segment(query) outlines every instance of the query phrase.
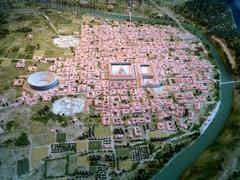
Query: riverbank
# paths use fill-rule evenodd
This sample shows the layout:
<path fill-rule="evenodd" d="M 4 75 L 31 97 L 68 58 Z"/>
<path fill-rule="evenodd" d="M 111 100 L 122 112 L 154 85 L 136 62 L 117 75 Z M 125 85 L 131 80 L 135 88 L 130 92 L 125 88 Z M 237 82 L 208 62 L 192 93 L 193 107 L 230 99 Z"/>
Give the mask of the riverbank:
<path fill-rule="evenodd" d="M 211 36 L 211 38 L 219 44 L 226 55 L 232 67 L 232 69 L 235 69 L 237 67 L 236 63 L 236 59 L 232 54 L 230 50 L 223 41 L 219 38 L 215 36 Z"/>
<path fill-rule="evenodd" d="M 191 144 L 180 152 L 159 171 L 153 178 L 157 180 L 160 179 L 166 179 L 173 180 L 178 179 L 187 167 L 188 167 L 199 158 L 199 157 L 217 138 L 223 129 L 228 118 L 231 112 L 232 104 L 233 90 L 233 86 L 230 84 L 226 85 L 220 85 L 220 102 L 219 109 L 214 118 L 204 133 Z M 186 25 L 190 31 L 199 37 L 205 45 L 207 45 L 215 60 L 220 71 L 220 76 L 221 82 L 226 82 L 232 80 L 217 50 L 214 46 L 202 32 L 197 28 L 190 25 Z"/>
<path fill-rule="evenodd" d="M 234 96 L 233 108 L 229 119 L 224 130 L 213 145 L 202 155 L 198 159 L 198 160 L 192 165 L 182 174 L 181 179 L 185 180 L 186 179 L 207 179 L 210 177 L 213 179 L 238 179 L 240 172 L 239 166 L 240 168 L 240 161 L 238 157 L 240 157 L 240 150 L 239 152 L 240 146 L 239 142 L 240 110 L 240 87 L 235 91 Z"/>
<path fill-rule="evenodd" d="M 204 134 L 205 131 L 212 122 L 214 118 L 219 110 L 220 104 L 220 102 L 218 102 L 217 101 L 216 106 L 214 109 L 207 118 L 206 120 L 202 125 L 200 129 L 200 133 L 201 135 Z"/>

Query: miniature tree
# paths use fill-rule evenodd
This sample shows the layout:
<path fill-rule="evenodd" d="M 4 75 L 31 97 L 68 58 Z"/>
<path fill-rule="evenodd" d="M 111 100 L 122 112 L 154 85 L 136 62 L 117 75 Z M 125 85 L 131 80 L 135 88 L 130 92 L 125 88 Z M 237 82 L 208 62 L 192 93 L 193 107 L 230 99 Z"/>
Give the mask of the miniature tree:
<path fill-rule="evenodd" d="M 29 141 L 26 133 L 21 133 L 21 135 L 16 139 L 15 144 L 17 146 L 26 146 L 30 144 L 30 142 Z"/>

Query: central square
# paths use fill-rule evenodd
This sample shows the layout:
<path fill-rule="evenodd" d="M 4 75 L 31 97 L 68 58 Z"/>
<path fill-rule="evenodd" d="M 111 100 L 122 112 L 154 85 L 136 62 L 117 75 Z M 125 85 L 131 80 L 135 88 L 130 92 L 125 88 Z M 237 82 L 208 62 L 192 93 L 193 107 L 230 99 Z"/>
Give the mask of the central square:
<path fill-rule="evenodd" d="M 134 66 L 130 63 L 111 63 L 109 66 L 109 79 L 112 80 L 133 80 L 137 77 L 135 77 L 135 73 Z"/>

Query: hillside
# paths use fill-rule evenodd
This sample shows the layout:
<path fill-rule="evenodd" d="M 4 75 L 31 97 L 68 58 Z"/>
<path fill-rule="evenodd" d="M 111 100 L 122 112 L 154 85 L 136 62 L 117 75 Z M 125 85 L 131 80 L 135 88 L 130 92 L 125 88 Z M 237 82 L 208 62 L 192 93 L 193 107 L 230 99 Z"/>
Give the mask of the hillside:
<path fill-rule="evenodd" d="M 239 101 L 240 97 L 240 85 L 237 85 L 234 96 L 234 102 L 232 112 L 224 130 L 220 136 L 212 146 L 182 175 L 181 179 L 236 179 L 240 177 L 240 155 L 239 150 L 240 146 L 239 135 L 238 131 L 240 115 L 239 109 L 240 109 Z M 171 7 L 173 11 L 181 16 L 190 23 L 195 25 L 201 28 L 216 45 L 225 57 L 226 61 L 228 59 L 224 51 L 218 43 L 211 37 L 216 37 L 224 43 L 235 58 L 237 67 L 233 70 L 229 62 L 227 63 L 235 78 L 239 77 L 240 73 L 240 37 L 230 9 L 226 1 L 222 0 L 191 0 L 181 4 L 175 5 Z"/>
<path fill-rule="evenodd" d="M 184 3 L 175 4 L 171 7 L 174 12 L 182 16 L 191 23 L 193 23 L 202 28 L 209 36 L 216 36 L 222 39 L 226 44 L 228 48 L 232 50 L 233 56 L 235 54 L 237 67 L 233 71 L 236 75 L 240 75 L 240 36 L 233 18 L 232 13 L 226 1 L 222 0 L 214 1 L 216 0 L 191 0 Z"/>

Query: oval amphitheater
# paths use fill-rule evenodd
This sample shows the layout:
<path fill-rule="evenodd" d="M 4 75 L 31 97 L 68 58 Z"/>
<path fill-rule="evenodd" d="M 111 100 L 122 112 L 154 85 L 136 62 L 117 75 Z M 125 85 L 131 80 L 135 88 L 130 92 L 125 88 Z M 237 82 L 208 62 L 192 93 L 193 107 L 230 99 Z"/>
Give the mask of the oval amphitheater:
<path fill-rule="evenodd" d="M 54 88 L 58 85 L 59 81 L 58 82 L 57 75 L 55 73 L 48 71 L 39 71 L 41 72 L 36 72 L 32 74 L 28 77 L 28 83 L 31 88 L 35 90 L 41 91 L 48 90 Z"/>

